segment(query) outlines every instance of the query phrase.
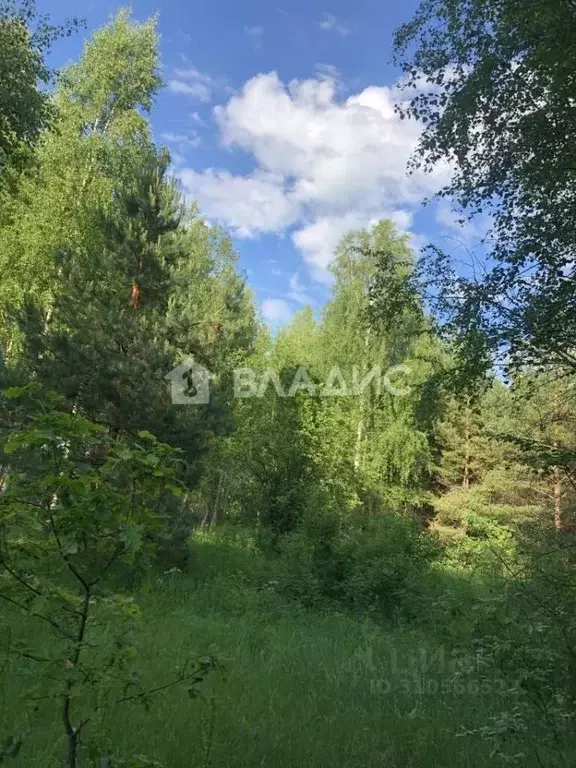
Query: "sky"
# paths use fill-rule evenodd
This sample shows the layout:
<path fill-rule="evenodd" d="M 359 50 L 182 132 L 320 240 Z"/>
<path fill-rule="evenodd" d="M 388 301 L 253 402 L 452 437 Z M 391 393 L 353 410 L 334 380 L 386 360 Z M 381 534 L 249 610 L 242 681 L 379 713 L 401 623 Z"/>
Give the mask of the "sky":
<path fill-rule="evenodd" d="M 407 97 L 396 88 L 401 73 L 392 65 L 392 38 L 397 26 L 410 18 L 418 5 L 417 0 L 264 0 L 161 0 L 132 0 L 132 16 L 140 21 L 158 13 L 163 87 L 150 118 L 156 139 L 171 148 L 174 170 L 189 201 L 196 200 L 206 221 L 223 225 L 232 237 L 263 317 L 273 328 L 283 325 L 307 303 L 318 311 L 331 293 L 329 265 L 339 240 L 347 231 L 369 226 L 382 218 L 393 218 L 400 232 L 409 233 L 416 251 L 428 242 L 468 245 L 479 234 L 469 227 L 462 231 L 446 202 L 422 205 L 448 178 L 447 168 L 407 176 L 406 165 L 417 143 L 421 127 L 413 121 L 402 121 L 393 109 L 396 102 Z M 80 5 L 72 0 L 39 0 L 38 9 L 49 14 L 54 24 L 81 13 L 88 27 L 69 39 L 55 44 L 50 63 L 57 68 L 79 56 L 86 36 L 107 22 L 123 3 L 105 0 Z"/>

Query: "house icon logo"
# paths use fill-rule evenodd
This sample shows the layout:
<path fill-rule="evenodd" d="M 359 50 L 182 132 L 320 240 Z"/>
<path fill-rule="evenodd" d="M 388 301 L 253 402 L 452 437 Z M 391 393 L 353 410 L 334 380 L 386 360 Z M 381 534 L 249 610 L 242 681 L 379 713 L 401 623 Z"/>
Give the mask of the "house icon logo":
<path fill-rule="evenodd" d="M 205 367 L 196 362 L 192 356 L 188 356 L 165 376 L 165 379 L 171 383 L 171 399 L 173 404 L 184 405 L 207 405 L 210 400 L 210 382 L 211 374 Z"/>

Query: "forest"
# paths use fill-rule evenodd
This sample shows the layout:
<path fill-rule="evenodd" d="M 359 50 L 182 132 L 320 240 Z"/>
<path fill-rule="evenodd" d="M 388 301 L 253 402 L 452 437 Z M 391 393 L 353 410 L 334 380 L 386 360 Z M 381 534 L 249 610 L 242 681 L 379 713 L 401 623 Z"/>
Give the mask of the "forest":
<path fill-rule="evenodd" d="M 431 244 L 418 251 L 390 219 L 344 235 L 333 256 L 329 301 L 318 311 L 308 305 L 277 330 L 264 323 L 231 236 L 182 193 L 168 149 L 156 140 L 149 119 L 163 84 L 156 19 L 137 21 L 124 9 L 86 40 L 79 60 L 56 72 L 48 65 L 50 49 L 83 27 L 80 19 L 56 27 L 27 0 L 0 0 L 0 764 L 9 768 L 218 768 L 287 767 L 550 768 L 576 765 L 576 665 L 576 168 L 572 165 L 576 79 L 576 6 L 572 0 L 422 0 L 415 16 L 394 33 L 394 53 L 407 97 L 398 108 L 403 119 L 421 122 L 421 138 L 407 173 L 448 163 L 452 173 L 438 196 L 454 208 L 462 225 L 482 214 L 491 227 L 469 270 L 459 270 L 450 251 Z"/>

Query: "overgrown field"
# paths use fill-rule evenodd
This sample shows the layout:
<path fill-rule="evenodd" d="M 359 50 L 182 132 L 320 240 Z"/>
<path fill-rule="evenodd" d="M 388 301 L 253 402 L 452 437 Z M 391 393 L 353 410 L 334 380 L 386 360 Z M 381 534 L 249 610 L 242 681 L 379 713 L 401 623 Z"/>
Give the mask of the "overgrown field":
<path fill-rule="evenodd" d="M 545 684 L 535 667 L 523 669 L 511 646 L 517 645 L 523 654 L 536 652 L 534 643 L 526 643 L 526 624 L 517 626 L 501 593 L 495 598 L 492 586 L 436 562 L 418 586 L 419 595 L 390 616 L 343 611 L 332 605 L 309 608 L 282 595 L 282 569 L 274 579 L 274 565 L 252 551 L 240 550 L 237 539 L 230 548 L 207 541 L 198 547 L 189 574 L 175 570 L 153 577 L 140 591 L 141 618 L 133 637 L 148 690 L 174 680 L 186 664 L 208 656 L 218 660 L 218 668 L 210 672 L 192 697 L 182 683 L 151 696 L 146 706 L 134 701 L 108 708 L 95 728 L 99 745 L 107 743 L 113 756 L 145 756 L 171 768 L 253 766 L 344 766 L 451 767 L 573 765 L 576 751 L 548 702 L 549 723 L 539 718 L 538 701 L 530 701 L 532 695 L 546 697 Z M 65 745 L 58 700 L 38 701 L 33 715 L 30 700 L 20 698 L 22 660 L 19 674 L 9 665 L 3 672 L 1 719 L 15 730 L 28 732 L 18 755 L 10 764 L 28 768 L 48 768 L 59 764 Z M 90 765 L 87 748 L 83 748 L 81 765 Z M 101 757 L 95 766 L 117 765 Z M 230 573 L 221 575 L 228 561 Z"/>

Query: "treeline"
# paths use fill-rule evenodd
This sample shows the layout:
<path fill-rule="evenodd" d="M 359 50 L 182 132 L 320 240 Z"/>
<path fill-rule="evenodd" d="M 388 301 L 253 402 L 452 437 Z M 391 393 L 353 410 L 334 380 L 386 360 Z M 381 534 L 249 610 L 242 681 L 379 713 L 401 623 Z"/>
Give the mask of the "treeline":
<path fill-rule="evenodd" d="M 384 510 L 417 514 L 423 525 L 431 523 L 438 496 L 458 489 L 466 494 L 517 469 L 532 490 L 520 505 L 540 507 L 547 522 L 546 497 L 554 498 L 555 527 L 570 527 L 570 379 L 535 366 L 509 371 L 505 381 L 488 369 L 458 380 L 462 358 L 458 344 L 447 340 L 429 307 L 420 269 L 406 239 L 385 221 L 369 231 L 349 233 L 335 253 L 333 295 L 317 321 L 309 307 L 272 338 L 259 320 L 251 293 L 235 266 L 236 255 L 226 233 L 205 224 L 194 206 L 185 203 L 170 170 L 169 152 L 154 143 L 146 116 L 161 85 L 155 23 L 136 24 L 123 12 L 89 41 L 80 60 L 57 75 L 54 94 L 29 114 L 26 128 L 7 124 L 4 155 L 0 302 L 4 387 L 34 383 L 61 393 L 68 408 L 100 425 L 114 438 L 132 437 L 142 429 L 183 452 L 180 479 L 190 490 L 191 522 L 238 521 L 265 526 L 277 534 L 293 531 L 309 509 L 330 509 L 343 519 L 360 507 L 372 515 Z M 210 402 L 204 407 L 173 406 L 166 374 L 190 355 L 212 374 Z M 280 397 L 272 380 L 251 398 L 234 397 L 233 371 L 244 367 L 278 376 L 294 397 Z M 366 385 L 347 397 L 340 390 L 354 379 Z M 19 34 L 29 17 L 5 17 Z M 38 57 L 42 48 L 29 37 L 29 50 Z M 44 69 L 31 72 L 32 83 Z"/>

